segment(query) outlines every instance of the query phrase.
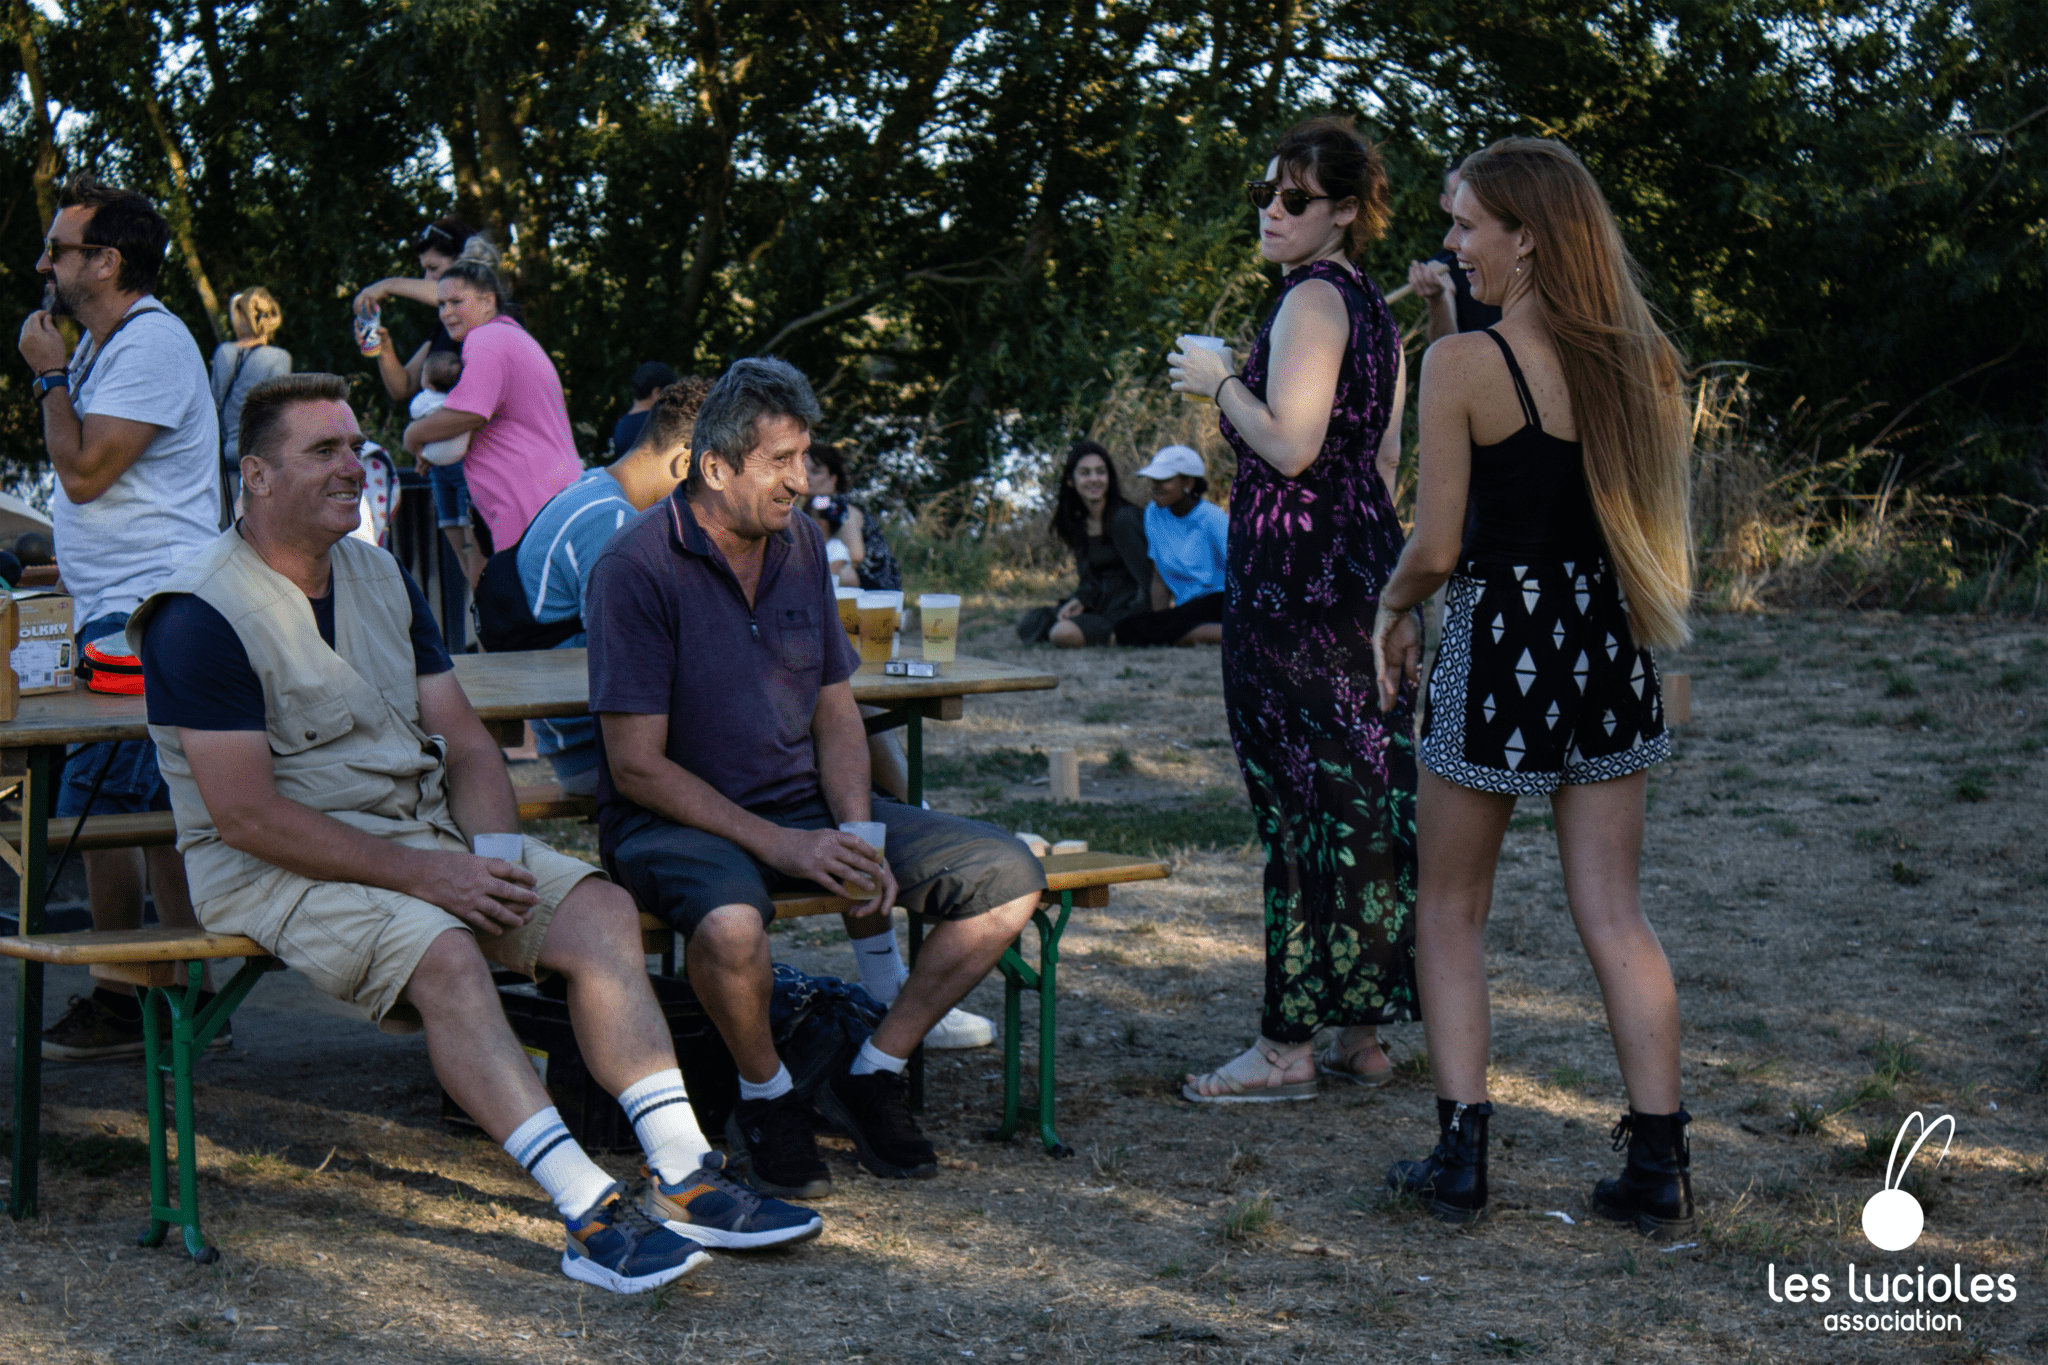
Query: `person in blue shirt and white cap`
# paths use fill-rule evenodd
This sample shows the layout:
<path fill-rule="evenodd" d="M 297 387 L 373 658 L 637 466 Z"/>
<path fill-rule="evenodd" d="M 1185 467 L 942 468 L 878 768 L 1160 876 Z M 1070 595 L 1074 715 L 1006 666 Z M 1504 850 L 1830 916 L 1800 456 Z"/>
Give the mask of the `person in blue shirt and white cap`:
<path fill-rule="evenodd" d="M 1222 508 L 1204 498 L 1208 488 L 1204 458 L 1191 447 L 1176 444 L 1163 447 L 1137 475 L 1152 480 L 1152 502 L 1144 512 L 1145 533 L 1155 573 L 1151 587 L 1153 610 L 1124 618 L 1114 626 L 1117 643 L 1132 646 L 1222 643 L 1227 515 Z"/>

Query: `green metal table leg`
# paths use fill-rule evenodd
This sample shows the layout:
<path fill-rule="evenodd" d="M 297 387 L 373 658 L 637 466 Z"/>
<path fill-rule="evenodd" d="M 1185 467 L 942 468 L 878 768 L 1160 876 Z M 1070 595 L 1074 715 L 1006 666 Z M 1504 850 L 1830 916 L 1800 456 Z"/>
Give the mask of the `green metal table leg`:
<path fill-rule="evenodd" d="M 1060 941 L 1073 908 L 1071 892 L 1061 892 L 1058 918 L 1050 918 L 1042 907 L 1033 911 L 1032 922 L 1037 927 L 1041 946 L 1040 965 L 1035 971 L 1023 961 L 1018 946 L 1006 950 L 999 964 L 1006 981 L 1004 1055 L 1004 1110 L 1001 1124 L 987 1134 L 989 1140 L 1002 1141 L 1015 1134 L 1025 1122 L 1035 1123 L 1047 1154 L 1058 1159 L 1071 1155 L 1073 1149 L 1062 1141 L 1056 1132 L 1057 970 Z M 1023 1104 L 1021 1092 L 1021 996 L 1028 989 L 1039 997 L 1038 1094 L 1035 1104 Z"/>
<path fill-rule="evenodd" d="M 908 805 L 917 806 L 922 802 L 923 778 L 922 769 L 923 747 L 921 714 L 913 706 L 908 713 L 906 725 L 906 760 Z M 923 1114 L 926 1106 L 926 1080 L 923 1048 L 921 1043 L 909 1059 L 908 1078 L 908 1102 L 913 1114 Z M 913 916 L 908 924 L 909 964 L 914 969 L 923 938 L 923 923 Z"/>
<path fill-rule="evenodd" d="M 179 1226 L 186 1252 L 202 1265 L 219 1259 L 219 1251 L 207 1245 L 199 1225 L 193 1078 L 193 1065 L 261 975 L 275 967 L 271 958 L 252 958 L 203 1009 L 199 1002 L 203 963 L 186 963 L 187 980 L 183 988 L 146 988 L 143 992 L 146 1086 L 150 1131 L 151 1223 L 138 1240 L 142 1246 L 159 1246 L 172 1226 Z M 163 1115 L 163 1080 L 166 1070 L 171 1074 L 177 1138 L 177 1204 L 169 1200 L 168 1155 Z M 162 1015 L 169 1016 L 169 1064 L 165 1063 Z"/>
<path fill-rule="evenodd" d="M 40 1044 L 44 1006 L 44 964 L 26 959 L 17 959 L 13 1134 L 9 1213 L 17 1221 L 37 1213 L 42 1058 Z M 49 745 L 27 750 L 27 772 L 22 791 L 23 828 L 18 933 L 33 934 L 42 932 L 47 874 L 48 830 L 54 771 L 63 751 Z"/>

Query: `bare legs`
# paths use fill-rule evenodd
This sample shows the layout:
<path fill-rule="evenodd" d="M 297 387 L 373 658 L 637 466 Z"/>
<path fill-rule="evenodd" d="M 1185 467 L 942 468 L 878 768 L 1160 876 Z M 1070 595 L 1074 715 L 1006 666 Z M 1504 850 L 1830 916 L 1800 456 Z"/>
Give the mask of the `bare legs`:
<path fill-rule="evenodd" d="M 1679 1106 L 1678 1009 L 1668 961 L 1641 911 L 1638 882 L 1647 777 L 1640 773 L 1611 781 L 1560 789 L 1552 798 L 1570 911 L 1602 988 L 1611 1031 L 1632 1107 L 1643 1113 L 1670 1114 Z M 1461 788 L 1424 769 L 1418 795 L 1419 882 L 1417 912 L 1418 988 L 1437 1096 L 1474 1105 L 1485 1100 L 1490 1028 L 1483 939 L 1501 842 L 1513 809 L 1513 799 Z"/>
<path fill-rule="evenodd" d="M 768 939 L 758 911 L 750 905 L 727 905 L 711 912 L 690 936 L 685 959 L 690 983 L 731 1051 L 741 1077 L 756 1084 L 772 1080 L 781 1064 L 768 1026 L 772 971 Z M 932 929 L 904 986 L 872 1037 L 876 1049 L 895 1057 L 908 1057 L 934 1025 L 989 972 L 1021 930 L 1039 899 L 1035 891 L 973 918 L 939 923 Z"/>
<path fill-rule="evenodd" d="M 669 1029 L 647 982 L 635 907 L 625 891 L 597 878 L 585 878 L 558 907 L 543 944 L 538 964 L 568 977 L 570 1018 L 592 1076 L 615 1096 L 643 1077 L 676 1066 Z M 504 1142 L 525 1120 L 549 1105 L 548 1097 L 505 1019 L 488 964 L 469 931 L 449 930 L 432 943 L 406 986 L 407 998 L 422 1015 L 435 1074 L 454 1100 L 496 1141 Z"/>
<path fill-rule="evenodd" d="M 1573 918 L 1602 990 L 1616 1052 L 1632 1108 L 1646 1114 L 1670 1114 L 1680 1109 L 1678 1004 L 1669 963 L 1640 905 L 1639 873 L 1647 775 L 1639 773 L 1624 779 L 1562 789 L 1552 797 L 1564 880 Z"/>
<path fill-rule="evenodd" d="M 1419 775 L 1416 824 L 1418 840 L 1418 889 L 1416 915 L 1418 994 L 1436 1093 L 1441 1098 L 1474 1104 L 1485 1100 L 1490 1028 L 1483 941 L 1500 846 L 1513 809 L 1514 800 L 1455 786 L 1424 768 Z"/>

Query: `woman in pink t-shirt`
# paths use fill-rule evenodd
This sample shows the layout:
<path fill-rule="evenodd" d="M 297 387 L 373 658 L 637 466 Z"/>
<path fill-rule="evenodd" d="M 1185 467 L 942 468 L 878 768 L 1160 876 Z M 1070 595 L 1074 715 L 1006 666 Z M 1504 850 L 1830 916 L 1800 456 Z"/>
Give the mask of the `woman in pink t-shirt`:
<path fill-rule="evenodd" d="M 450 337 L 462 344 L 462 375 L 443 407 L 409 424 L 404 444 L 417 457 L 425 443 L 473 432 L 464 464 L 473 505 L 482 518 L 492 547 L 507 548 L 516 543 L 539 508 L 583 473 L 576 451 L 560 379 L 552 361 L 520 324 L 503 315 L 504 292 L 494 269 L 479 260 L 459 260 L 445 270 L 437 284 L 440 318 Z"/>

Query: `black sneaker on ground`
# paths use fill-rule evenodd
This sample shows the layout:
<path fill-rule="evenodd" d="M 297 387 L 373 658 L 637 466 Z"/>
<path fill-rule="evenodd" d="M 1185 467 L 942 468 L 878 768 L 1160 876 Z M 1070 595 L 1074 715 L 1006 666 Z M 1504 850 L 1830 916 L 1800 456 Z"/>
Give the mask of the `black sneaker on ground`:
<path fill-rule="evenodd" d="M 783 1199 L 817 1199 L 827 1197 L 834 1189 L 829 1169 L 819 1153 L 810 1115 L 793 1091 L 772 1100 L 740 1100 L 726 1121 L 725 1132 L 734 1165 L 744 1156 L 748 1183 L 760 1192 Z"/>
<path fill-rule="evenodd" d="M 101 1005 L 92 995 L 71 997 L 67 1012 L 43 1031 L 41 1046 L 44 1060 L 81 1061 L 141 1057 L 145 1049 L 143 1027 L 139 1014 L 132 1020 L 120 1018 Z"/>
<path fill-rule="evenodd" d="M 824 1116 L 854 1141 L 860 1164 L 874 1175 L 889 1179 L 932 1178 L 937 1172 L 936 1154 L 909 1112 L 907 1080 L 901 1074 L 879 1070 L 862 1076 L 840 1073 L 818 1092 L 817 1102 Z"/>

